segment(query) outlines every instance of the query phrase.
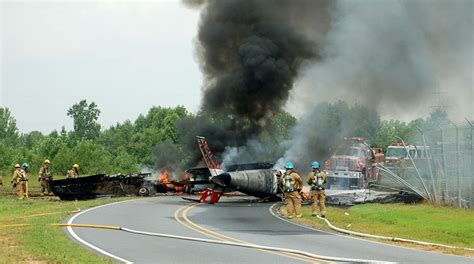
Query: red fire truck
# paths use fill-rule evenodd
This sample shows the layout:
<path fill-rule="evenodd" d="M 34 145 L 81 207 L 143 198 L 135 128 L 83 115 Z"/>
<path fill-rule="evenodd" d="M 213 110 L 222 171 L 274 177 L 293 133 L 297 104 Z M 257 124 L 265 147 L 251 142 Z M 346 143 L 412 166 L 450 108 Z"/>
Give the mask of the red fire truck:
<path fill-rule="evenodd" d="M 344 190 L 349 189 L 365 189 L 370 182 L 379 182 L 379 172 L 375 164 L 384 162 L 384 155 L 380 148 L 371 148 L 367 141 L 360 137 L 354 137 L 350 138 L 344 138 L 343 142 L 336 150 L 329 160 L 326 161 L 325 168 L 328 178 L 327 189 L 340 189 Z"/>

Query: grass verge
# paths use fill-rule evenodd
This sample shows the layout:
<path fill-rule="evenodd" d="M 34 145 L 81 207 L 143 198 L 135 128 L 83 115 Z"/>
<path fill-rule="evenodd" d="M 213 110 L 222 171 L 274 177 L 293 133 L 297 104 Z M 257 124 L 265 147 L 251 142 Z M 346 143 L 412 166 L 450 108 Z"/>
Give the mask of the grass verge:
<path fill-rule="evenodd" d="M 97 255 L 73 242 L 63 231 L 61 228 L 48 225 L 54 223 L 62 223 L 66 217 L 79 208 L 83 210 L 92 207 L 108 203 L 129 199 L 129 197 L 106 199 L 100 199 L 84 201 L 61 201 L 54 197 L 39 197 L 39 184 L 32 181 L 30 192 L 32 198 L 27 200 L 18 200 L 12 191 L 10 186 L 4 182 L 4 186 L 0 188 L 0 263 L 113 263 L 110 259 Z"/>
<path fill-rule="evenodd" d="M 427 204 L 363 204 L 347 208 L 329 207 L 326 215 L 333 225 L 349 230 L 385 236 L 411 239 L 463 247 L 474 248 L 474 211 L 470 210 L 449 207 L 435 206 Z M 303 206 L 303 217 L 294 221 L 309 224 L 316 228 L 325 230 L 329 229 L 325 223 L 317 218 L 311 217 L 311 208 L 308 206 Z M 446 253 L 469 256 L 474 256 L 474 252 L 465 250 L 418 246 L 411 244 L 396 242 L 394 244 L 409 246 Z M 286 210 L 283 206 L 280 210 L 286 216 Z"/>

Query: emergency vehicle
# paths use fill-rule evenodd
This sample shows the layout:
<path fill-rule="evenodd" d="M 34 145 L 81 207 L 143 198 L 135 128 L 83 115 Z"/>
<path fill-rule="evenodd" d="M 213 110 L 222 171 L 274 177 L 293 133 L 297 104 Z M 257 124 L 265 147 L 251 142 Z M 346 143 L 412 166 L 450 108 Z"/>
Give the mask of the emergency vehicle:
<path fill-rule="evenodd" d="M 336 150 L 329 160 L 325 164 L 325 170 L 328 176 L 327 183 L 327 189 L 336 189 L 340 190 L 353 189 L 365 189 L 369 183 L 374 182 L 378 183 L 380 179 L 379 171 L 375 164 L 384 162 L 384 155 L 380 148 L 372 148 L 362 137 L 353 137 L 351 138 L 345 138 L 342 144 Z"/>

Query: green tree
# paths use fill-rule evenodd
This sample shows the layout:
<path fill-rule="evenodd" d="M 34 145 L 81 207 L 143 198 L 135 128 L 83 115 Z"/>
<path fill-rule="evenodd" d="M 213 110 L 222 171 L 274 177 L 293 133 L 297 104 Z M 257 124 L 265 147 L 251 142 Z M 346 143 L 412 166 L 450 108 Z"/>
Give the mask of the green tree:
<path fill-rule="evenodd" d="M 19 137 L 18 129 L 16 125 L 16 121 L 15 119 L 11 114 L 11 113 L 8 108 L 1 108 L 0 106 L 0 140 L 4 141 L 7 144 L 11 146 L 15 145 L 16 141 Z"/>
<path fill-rule="evenodd" d="M 437 129 L 437 127 L 441 125 L 445 125 L 449 123 L 449 121 L 447 113 L 444 109 L 440 108 L 435 108 L 430 114 L 430 116 L 428 117 L 423 125 L 424 128 L 431 129 Z"/>
<path fill-rule="evenodd" d="M 118 123 L 114 126 L 112 126 L 108 129 L 101 133 L 98 142 L 107 149 L 110 153 L 117 156 L 122 149 L 129 154 L 134 156 L 138 156 L 138 151 L 136 147 L 137 143 L 137 139 L 136 137 L 137 133 L 135 128 L 132 122 L 127 119 L 123 124 Z"/>
<path fill-rule="evenodd" d="M 25 134 L 22 134 L 20 138 L 21 142 L 19 143 L 29 149 L 34 150 L 37 148 L 40 143 L 45 137 L 41 132 L 37 131 L 33 131 Z"/>
<path fill-rule="evenodd" d="M 156 136 L 159 137 L 158 142 L 164 141 L 166 139 L 171 139 L 175 144 L 178 136 L 177 134 L 177 130 L 175 125 L 176 121 L 190 114 L 188 112 L 183 106 L 178 106 L 174 108 L 169 108 L 157 106 L 153 106 L 148 112 L 146 116 L 140 115 L 135 122 L 136 127 L 138 132 L 142 132 L 146 130 L 151 128 L 156 130 L 160 134 Z"/>
<path fill-rule="evenodd" d="M 44 158 L 44 159 L 48 159 L 53 160 L 59 151 L 63 146 L 67 146 L 67 139 L 59 135 L 57 131 L 52 131 L 49 135 L 45 137 L 39 142 L 38 149 L 38 154 Z"/>
<path fill-rule="evenodd" d="M 113 173 L 114 171 L 112 163 L 113 158 L 111 154 L 102 146 L 89 140 L 84 140 L 86 141 L 79 142 L 77 146 L 70 148 L 66 146 L 62 146 L 55 158 L 53 162 L 53 172 L 57 173 L 64 174 L 76 163 L 80 165 L 80 173 L 88 175 L 106 173 Z"/>
<path fill-rule="evenodd" d="M 0 175 L 10 175 L 10 173 L 12 173 L 15 162 L 17 163 L 20 161 L 15 161 L 14 156 L 14 152 L 13 148 L 8 146 L 0 141 L 0 154 L 1 152 L 0 159 Z"/>
<path fill-rule="evenodd" d="M 155 164 L 154 147 L 168 139 L 175 143 L 178 141 L 178 131 L 176 127 L 176 122 L 189 115 L 188 111 L 183 106 L 179 106 L 174 108 L 156 107 L 152 107 L 148 112 L 146 116 L 140 115 L 135 122 L 136 134 L 130 139 L 134 143 L 134 147 L 137 154 L 136 158 L 143 164 L 152 168 Z"/>
<path fill-rule="evenodd" d="M 101 112 L 97 106 L 94 102 L 88 104 L 86 100 L 81 100 L 79 103 L 75 104 L 67 111 L 67 115 L 73 118 L 74 127 L 74 131 L 73 136 L 76 140 L 80 141 L 85 140 L 92 140 L 98 138 L 100 131 L 100 124 L 97 123 L 97 121 Z"/>
<path fill-rule="evenodd" d="M 411 141 L 413 137 L 417 132 L 416 127 L 418 121 L 413 121 L 407 124 L 398 120 L 391 119 L 393 120 L 383 120 L 380 127 L 376 133 L 373 141 L 373 145 L 380 147 L 385 151 L 389 145 L 395 142 L 399 142 L 400 140 L 399 138 L 403 139 L 407 144 Z"/>
<path fill-rule="evenodd" d="M 270 132 L 270 134 L 280 142 L 284 140 L 288 140 L 290 136 L 289 132 L 296 124 L 297 123 L 297 119 L 287 112 L 285 111 L 281 111 L 281 112 L 274 116 L 264 130 Z"/>
<path fill-rule="evenodd" d="M 136 173 L 140 171 L 139 165 L 136 158 L 133 156 L 122 150 L 119 153 L 113 160 L 113 169 L 114 173 L 121 173 L 125 174 Z"/>
<path fill-rule="evenodd" d="M 20 164 L 24 163 L 28 163 L 30 172 L 34 175 L 37 173 L 43 161 L 42 159 L 34 149 L 30 149 L 24 146 L 18 146 L 14 148 L 14 153 L 13 158 L 15 162 Z"/>

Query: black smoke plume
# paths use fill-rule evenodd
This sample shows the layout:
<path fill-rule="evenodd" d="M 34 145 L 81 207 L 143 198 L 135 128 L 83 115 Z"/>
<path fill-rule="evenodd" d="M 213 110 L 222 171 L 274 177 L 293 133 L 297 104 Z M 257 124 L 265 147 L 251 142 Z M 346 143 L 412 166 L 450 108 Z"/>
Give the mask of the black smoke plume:
<path fill-rule="evenodd" d="M 195 165 L 200 159 L 195 137 L 199 135 L 207 138 L 211 148 L 218 155 L 224 152 L 226 148 L 244 146 L 250 138 L 255 139 L 274 116 L 281 112 L 288 99 L 299 70 L 306 62 L 319 58 L 317 44 L 319 37 L 329 28 L 328 7 L 327 1 L 314 1 L 310 0 L 294 1 L 272 0 L 252 0 L 242 1 L 232 0 L 210 1 L 185 1 L 188 5 L 201 7 L 201 18 L 197 40 L 197 53 L 204 77 L 203 94 L 201 110 L 197 115 L 179 121 L 177 125 L 184 152 L 193 154 L 187 161 L 187 165 Z"/>
<path fill-rule="evenodd" d="M 305 7 L 316 7 L 318 3 L 310 5 L 316 1 L 265 1 L 257 0 L 243 1 L 230 0 L 226 1 L 208 1 L 203 9 L 198 36 L 198 51 L 201 61 L 201 66 L 205 77 L 204 94 L 202 102 L 203 109 L 209 112 L 227 113 L 234 118 L 235 125 L 255 133 L 272 117 L 281 110 L 288 98 L 299 69 L 304 62 L 317 57 L 316 45 L 298 26 L 300 20 L 309 21 L 315 19 L 306 12 Z"/>

